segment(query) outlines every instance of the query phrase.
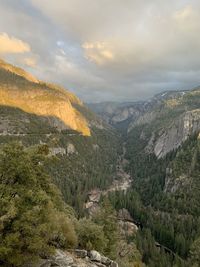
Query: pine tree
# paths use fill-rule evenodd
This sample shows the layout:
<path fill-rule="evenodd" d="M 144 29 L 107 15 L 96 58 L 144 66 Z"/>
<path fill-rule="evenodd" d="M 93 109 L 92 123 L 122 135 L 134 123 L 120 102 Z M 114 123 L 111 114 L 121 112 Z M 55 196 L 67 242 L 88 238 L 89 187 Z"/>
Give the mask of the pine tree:
<path fill-rule="evenodd" d="M 102 203 L 100 211 L 95 215 L 94 220 L 97 224 L 102 226 L 103 227 L 103 231 L 106 239 L 108 240 L 106 248 L 104 250 L 105 255 L 106 255 L 114 259 L 116 258 L 117 250 L 117 245 L 119 238 L 119 232 L 117 220 L 116 212 L 107 198 L 105 198 Z"/>
<path fill-rule="evenodd" d="M 24 262 L 35 260 L 40 256 L 48 255 L 53 252 L 55 246 L 72 247 L 76 242 L 76 237 L 73 226 L 67 213 L 67 209 L 63 202 L 57 189 L 51 182 L 50 178 L 44 171 L 42 165 L 42 157 L 38 154 L 28 154 L 20 144 L 14 144 L 5 146 L 0 158 L 0 264 L 8 266 L 21 266 Z"/>

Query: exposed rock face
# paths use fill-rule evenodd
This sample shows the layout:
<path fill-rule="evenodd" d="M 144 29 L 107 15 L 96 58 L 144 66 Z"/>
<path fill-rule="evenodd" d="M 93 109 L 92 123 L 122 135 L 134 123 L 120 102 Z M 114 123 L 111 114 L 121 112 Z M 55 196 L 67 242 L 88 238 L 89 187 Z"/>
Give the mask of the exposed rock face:
<path fill-rule="evenodd" d="M 112 118 L 112 120 L 113 124 L 114 124 L 128 120 L 130 118 L 134 119 L 138 117 L 140 115 L 140 111 L 133 107 L 127 107 L 123 108 L 117 111 Z"/>
<path fill-rule="evenodd" d="M 167 168 L 166 171 L 165 183 L 164 188 L 164 192 L 167 193 L 174 193 L 180 189 L 181 188 L 188 188 L 190 187 L 191 179 L 189 176 L 184 173 L 180 174 L 182 175 L 174 176 L 172 168 Z"/>
<path fill-rule="evenodd" d="M 144 114 L 143 114 L 136 119 L 138 120 L 135 120 L 131 121 L 131 122 L 128 127 L 128 132 L 129 132 L 136 126 L 148 123 L 151 123 L 157 116 L 157 112 L 153 111 L 152 112 L 148 112 Z"/>
<path fill-rule="evenodd" d="M 99 145 L 97 144 L 93 144 L 93 148 L 95 151 L 99 150 Z"/>
<path fill-rule="evenodd" d="M 21 76 L 27 80 L 35 83 L 39 83 L 39 82 L 34 76 L 20 68 L 7 63 L 4 61 L 0 59 L 0 67 L 6 70 L 19 76 Z"/>
<path fill-rule="evenodd" d="M 154 144 L 154 152 L 157 157 L 160 158 L 164 157 L 167 153 L 173 150 L 178 148 L 190 135 L 200 130 L 200 109 L 196 110 L 187 112 L 177 119 L 171 126 L 171 127 L 165 130 L 165 129 L 159 133 L 159 137 L 157 139 Z"/>
<path fill-rule="evenodd" d="M 101 262 L 101 257 L 100 253 L 94 250 L 93 250 L 89 252 L 89 256 L 92 261 Z"/>
<path fill-rule="evenodd" d="M 49 149 L 50 153 L 50 156 L 54 156 L 59 155 L 59 154 L 63 156 L 64 155 L 66 154 L 66 149 L 65 149 L 61 147 L 54 147 L 56 148 L 51 148 Z"/>
<path fill-rule="evenodd" d="M 55 255 L 49 258 L 44 260 L 40 260 L 37 264 L 33 265 L 27 265 L 23 267 L 51 267 L 55 266 L 60 267 L 112 267 L 118 267 L 117 263 L 103 256 L 98 252 L 93 250 L 88 252 L 85 250 L 77 250 L 69 252 L 65 252 L 61 250 L 56 250 L 56 251 Z"/>
<path fill-rule="evenodd" d="M 167 175 L 165 179 L 165 183 L 164 192 L 167 193 L 167 192 L 174 193 L 180 188 L 182 188 L 188 184 L 188 187 L 190 183 L 190 179 L 185 175 L 182 175 L 178 177 L 176 177 L 176 179 L 173 178 L 169 175 Z"/>
<path fill-rule="evenodd" d="M 102 191 L 95 189 L 97 190 L 93 190 L 89 192 L 88 196 L 88 200 L 85 204 L 85 207 L 89 214 L 92 215 L 96 213 L 99 209 L 99 203 L 102 193 Z"/>
<path fill-rule="evenodd" d="M 118 219 L 120 220 L 133 222 L 133 219 L 130 214 L 128 210 L 124 208 L 122 210 L 121 208 L 118 212 Z"/>
<path fill-rule="evenodd" d="M 88 194 L 89 202 L 94 202 L 99 203 L 101 195 L 101 191 L 99 190 L 93 190 Z"/>
<path fill-rule="evenodd" d="M 133 121 L 140 116 L 143 111 L 143 106 L 144 102 L 121 103 L 110 102 L 107 102 L 103 103 L 89 104 L 89 107 L 98 114 L 108 123 L 112 125 L 116 125 L 124 122 L 129 120 L 133 120 Z"/>
<path fill-rule="evenodd" d="M 68 143 L 67 148 L 67 153 L 68 155 L 73 154 L 77 151 L 76 150 L 73 144 L 72 143 Z"/>
<path fill-rule="evenodd" d="M 176 99 L 184 96 L 188 91 L 171 91 L 158 94 L 146 101 L 117 103 L 118 102 L 106 102 L 91 104 L 87 104 L 91 109 L 98 114 L 108 123 L 114 126 L 116 126 L 121 123 L 127 122 L 126 128 L 130 131 L 135 126 L 141 124 L 149 123 L 154 120 L 157 115 L 157 111 L 154 111 L 154 107 L 157 106 L 162 105 L 163 101 L 168 101 L 168 104 L 174 103 Z"/>
<path fill-rule="evenodd" d="M 137 232 L 138 230 L 138 228 L 136 224 L 135 224 L 133 219 L 127 209 L 122 209 L 118 211 L 118 221 L 122 235 L 127 236 L 131 236 Z"/>
<path fill-rule="evenodd" d="M 4 81 L 3 78 L 1 82 L 0 93 L 0 105 L 4 106 L 8 106 L 14 108 L 19 108 L 25 112 L 39 116 L 44 116 L 48 118 L 50 124 L 54 127 L 58 128 L 59 130 L 70 129 L 76 130 L 86 136 L 90 135 L 90 129 L 87 121 L 83 115 L 79 112 L 76 106 L 83 106 L 82 102 L 75 96 L 66 90 L 58 86 L 41 82 L 36 79 L 21 69 L 0 61 L 0 71 L 1 77 L 8 76 Z M 16 77 L 12 75 L 16 75 Z"/>
<path fill-rule="evenodd" d="M 123 145 L 123 152 L 121 156 L 119 156 L 118 160 L 116 178 L 113 182 L 111 186 L 106 190 L 102 190 L 96 189 L 93 190 L 88 193 L 88 200 L 85 204 L 85 207 L 90 215 L 94 215 L 99 209 L 99 204 L 101 196 L 105 196 L 109 194 L 111 192 L 123 191 L 125 193 L 127 192 L 128 188 L 130 188 L 132 184 L 133 181 L 131 175 L 125 171 L 125 166 L 126 166 L 128 162 L 124 157 L 126 152 L 125 143 Z"/>

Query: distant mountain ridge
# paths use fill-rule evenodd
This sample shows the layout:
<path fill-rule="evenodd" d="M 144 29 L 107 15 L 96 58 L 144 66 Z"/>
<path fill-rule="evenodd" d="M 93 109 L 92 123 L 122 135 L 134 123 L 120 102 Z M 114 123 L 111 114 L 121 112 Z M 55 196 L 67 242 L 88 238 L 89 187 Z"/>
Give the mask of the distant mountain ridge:
<path fill-rule="evenodd" d="M 177 148 L 191 135 L 200 129 L 200 88 L 198 87 L 191 90 L 177 91 L 168 91 L 158 94 L 146 101 L 121 103 L 109 102 L 93 104 L 89 104 L 89 106 L 92 110 L 97 112 L 106 122 L 119 129 L 129 135 L 134 128 L 135 127 L 143 126 L 144 133 L 146 128 L 149 128 L 149 133 L 151 133 L 146 151 L 153 151 L 157 157 L 162 157 L 172 150 Z M 142 135 L 144 139 L 144 134 L 142 134 Z"/>

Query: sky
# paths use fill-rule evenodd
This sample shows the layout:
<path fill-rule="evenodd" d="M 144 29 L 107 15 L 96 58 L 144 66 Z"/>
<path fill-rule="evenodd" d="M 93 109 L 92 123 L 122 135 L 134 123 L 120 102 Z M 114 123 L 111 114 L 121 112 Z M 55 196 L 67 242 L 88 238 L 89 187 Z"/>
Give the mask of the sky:
<path fill-rule="evenodd" d="M 27 70 L 40 79 L 50 82 L 58 83 L 74 93 L 86 102 L 117 101 L 134 101 L 147 99 L 157 93 L 168 90 L 179 90 L 188 89 L 200 85 L 200 0 L 194 0 L 108 0 L 0 0 L 0 57 Z"/>

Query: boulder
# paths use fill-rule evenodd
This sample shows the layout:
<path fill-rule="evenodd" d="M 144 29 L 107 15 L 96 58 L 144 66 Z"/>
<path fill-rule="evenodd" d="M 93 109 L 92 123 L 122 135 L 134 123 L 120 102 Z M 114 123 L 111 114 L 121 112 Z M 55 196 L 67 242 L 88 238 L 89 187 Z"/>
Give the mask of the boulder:
<path fill-rule="evenodd" d="M 97 262 L 96 261 L 95 266 L 101 267 L 105 267 L 105 265 L 101 263 Z"/>
<path fill-rule="evenodd" d="M 74 262 L 73 258 L 71 256 L 67 256 L 66 253 L 60 250 L 56 250 L 56 253 L 52 258 L 51 266 L 67 267 L 71 266 Z"/>
<path fill-rule="evenodd" d="M 72 143 L 68 143 L 67 148 L 67 153 L 68 155 L 73 154 L 77 151 L 76 150 L 73 144 Z"/>
<path fill-rule="evenodd" d="M 108 258 L 103 256 L 101 256 L 101 263 L 107 266 L 109 266 L 111 262 L 112 261 Z"/>
<path fill-rule="evenodd" d="M 110 267 L 118 267 L 118 263 L 117 263 L 113 261 L 112 261 L 110 265 Z"/>
<path fill-rule="evenodd" d="M 75 252 L 77 256 L 77 257 L 82 258 L 86 258 L 87 256 L 87 251 L 85 250 L 76 249 Z"/>
<path fill-rule="evenodd" d="M 90 254 L 88 255 L 91 261 L 101 262 L 101 257 L 100 253 L 94 250 L 92 250 L 88 253 Z"/>

